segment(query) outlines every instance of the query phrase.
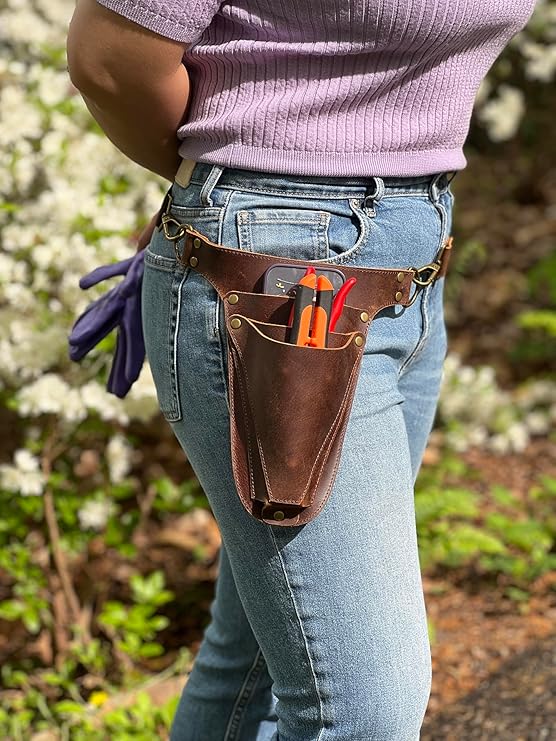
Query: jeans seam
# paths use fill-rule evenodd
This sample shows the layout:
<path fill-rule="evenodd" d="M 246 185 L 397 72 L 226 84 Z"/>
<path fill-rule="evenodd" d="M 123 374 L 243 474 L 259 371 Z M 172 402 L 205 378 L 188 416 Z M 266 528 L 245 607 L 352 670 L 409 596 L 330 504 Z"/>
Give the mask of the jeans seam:
<path fill-rule="evenodd" d="M 301 618 L 287 574 L 284 562 L 276 541 L 275 534 L 271 525 L 268 526 L 276 554 L 279 560 L 286 584 L 295 612 L 304 644 L 309 664 L 317 698 L 318 698 L 319 707 L 320 727 L 318 735 L 315 741 L 320 741 L 324 730 L 323 704 L 321 696 L 319 692 L 318 683 L 306 635 L 303 628 L 303 624 Z"/>
<path fill-rule="evenodd" d="M 218 218 L 218 227 L 217 240 L 218 244 L 223 244 L 223 236 L 224 224 L 228 210 L 229 202 L 233 195 L 233 189 L 224 199 Z M 218 337 L 219 331 L 219 309 L 221 301 L 220 296 L 213 285 L 213 289 L 215 298 L 215 304 L 211 322 L 213 335 Z M 214 188 L 212 189 L 211 194 L 214 192 Z M 214 187 L 217 189 L 218 184 Z"/>
<path fill-rule="evenodd" d="M 179 391 L 179 384 L 177 362 L 178 354 L 177 349 L 179 330 L 181 322 L 180 320 L 182 297 L 182 288 L 189 274 L 189 268 L 182 273 L 179 271 L 174 272 L 172 291 L 173 295 L 170 327 L 169 360 L 171 387 L 171 391 L 173 403 L 171 413 L 166 415 L 169 422 L 176 422 L 180 420 L 182 415 Z"/>
<path fill-rule="evenodd" d="M 223 190 L 229 190 L 232 192 L 242 192 L 255 193 L 263 195 L 273 195 L 286 196 L 295 198 L 300 197 L 315 200 L 344 200 L 347 198 L 354 198 L 362 200 L 368 195 L 363 189 L 353 192 L 347 189 L 339 194 L 323 194 L 311 191 L 306 192 L 302 191 L 291 191 L 284 189 L 277 190 L 266 188 L 254 188 L 242 185 L 239 187 L 225 184 L 217 183 L 214 189 Z M 418 190 L 396 191 L 389 195 L 387 186 L 385 192 L 381 199 L 385 198 L 399 196 L 404 196 L 428 198 L 428 191 L 425 189 Z M 214 206 L 210 207 L 206 208 L 214 208 Z"/>
<path fill-rule="evenodd" d="M 425 287 L 420 298 L 417 303 L 420 305 L 423 321 L 423 330 L 415 348 L 402 365 L 398 372 L 398 380 L 402 377 L 406 370 L 421 354 L 428 338 L 430 326 L 430 317 L 428 312 L 429 306 L 429 297 L 431 292 L 435 286 L 435 280 L 432 283 Z M 447 237 L 446 230 L 448 219 L 446 209 L 439 199 L 432 201 L 432 204 L 439 214 L 441 223 L 439 244 L 437 247 L 437 253 Z"/>
<path fill-rule="evenodd" d="M 243 713 L 246 708 L 258 681 L 260 674 L 260 670 L 264 664 L 264 659 L 260 646 L 247 673 L 237 696 L 228 721 L 224 735 L 223 741 L 234 741 L 238 738 L 237 733 L 240 729 Z"/>

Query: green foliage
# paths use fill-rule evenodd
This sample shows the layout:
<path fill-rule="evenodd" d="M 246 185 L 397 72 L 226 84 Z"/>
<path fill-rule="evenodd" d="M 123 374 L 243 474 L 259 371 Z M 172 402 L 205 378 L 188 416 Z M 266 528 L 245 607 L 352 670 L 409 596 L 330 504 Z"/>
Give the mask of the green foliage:
<path fill-rule="evenodd" d="M 552 311 L 548 310 L 531 310 L 522 312 L 517 316 L 517 320 L 520 327 L 530 330 L 539 330 L 549 335 L 549 337 L 556 337 L 556 311 Z"/>
<path fill-rule="evenodd" d="M 516 323 L 524 332 L 511 353 L 511 357 L 515 360 L 544 361 L 548 366 L 556 357 L 556 344 L 553 340 L 556 336 L 556 279 L 556 250 L 552 253 L 537 261 L 527 274 L 530 299 L 536 303 L 537 308 L 522 311 L 516 315 Z"/>
<path fill-rule="evenodd" d="M 505 487 L 493 484 L 485 495 L 463 488 L 455 488 L 444 483 L 447 476 L 446 467 L 442 465 L 426 470 L 417 480 L 415 503 L 421 562 L 423 569 L 446 568 L 469 566 L 485 573 L 504 575 L 508 584 L 507 595 L 514 599 L 526 592 L 527 585 L 536 578 L 556 568 L 556 509 L 553 504 L 556 497 L 556 479 L 541 475 L 537 484 L 529 489 L 527 496 L 521 499 Z"/>
<path fill-rule="evenodd" d="M 164 616 L 156 614 L 157 608 L 168 602 L 173 598 L 173 594 L 168 590 L 164 590 L 164 573 L 159 570 L 144 578 L 137 574 L 131 578 L 130 583 L 135 604 L 128 606 L 116 601 L 106 601 L 97 620 L 101 626 L 109 630 L 117 649 L 123 652 L 133 659 L 143 659 L 161 655 L 163 651 L 163 646 L 153 640 L 157 633 L 167 627 L 168 619 Z"/>

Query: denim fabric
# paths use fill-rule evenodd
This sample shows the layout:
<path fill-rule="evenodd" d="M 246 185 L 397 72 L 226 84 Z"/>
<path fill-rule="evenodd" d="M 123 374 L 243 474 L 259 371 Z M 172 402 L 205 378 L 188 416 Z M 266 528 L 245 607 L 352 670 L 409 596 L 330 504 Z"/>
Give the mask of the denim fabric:
<path fill-rule="evenodd" d="M 224 310 L 216 291 L 200 274 L 177 263 L 173 245 L 157 230 L 146 251 L 143 290 L 143 318 L 147 353 L 159 396 L 160 405 L 204 489 L 222 535 L 219 572 L 210 621 L 180 701 L 171 732 L 171 741 L 416 741 L 430 695 L 431 661 L 415 528 L 414 483 L 433 422 L 447 343 L 443 312 L 443 277 L 422 290 L 413 306 L 381 309 L 371 324 L 335 484 L 325 507 L 311 523 L 297 527 L 272 526 L 255 520 L 242 508 L 231 471 Z M 419 267 L 430 262 L 450 232 L 453 198 L 446 174 L 409 178 L 330 178 L 281 175 L 196 163 L 188 186 L 172 185 L 173 215 L 226 247 L 304 259 L 370 267 Z"/>

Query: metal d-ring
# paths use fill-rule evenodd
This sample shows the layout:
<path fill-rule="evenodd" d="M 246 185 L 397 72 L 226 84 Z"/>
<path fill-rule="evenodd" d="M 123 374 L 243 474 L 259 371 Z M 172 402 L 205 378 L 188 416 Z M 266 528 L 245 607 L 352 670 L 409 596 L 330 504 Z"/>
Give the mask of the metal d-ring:
<path fill-rule="evenodd" d="M 410 306 L 413 304 L 417 297 L 423 289 L 425 287 L 432 283 L 441 267 L 440 263 L 434 262 L 419 268 L 413 267 L 409 269 L 414 271 L 414 275 L 411 281 L 417 285 L 411 298 L 406 306 Z M 430 271 L 426 278 L 420 275 L 426 271 Z"/>
<path fill-rule="evenodd" d="M 181 223 L 166 213 L 162 215 L 161 220 L 163 232 L 167 240 L 173 243 L 175 254 L 179 262 L 181 259 L 181 255 L 176 244 L 185 236 L 187 228 L 194 228 L 189 224 Z M 171 225 L 178 229 L 173 233 L 170 230 Z"/>

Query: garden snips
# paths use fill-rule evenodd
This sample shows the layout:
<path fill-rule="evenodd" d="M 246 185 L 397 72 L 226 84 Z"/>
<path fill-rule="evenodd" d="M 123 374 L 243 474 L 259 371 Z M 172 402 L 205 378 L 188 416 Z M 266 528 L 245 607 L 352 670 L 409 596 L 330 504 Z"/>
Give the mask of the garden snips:
<path fill-rule="evenodd" d="M 317 276 L 314 267 L 308 267 L 305 274 L 297 285 L 290 318 L 289 342 L 296 345 L 323 348 L 328 346 L 328 338 L 329 332 L 334 330 L 335 325 L 341 313 L 348 292 L 357 281 L 354 277 L 343 284 L 334 298 L 333 294 L 334 289 L 330 280 L 324 275 Z"/>

